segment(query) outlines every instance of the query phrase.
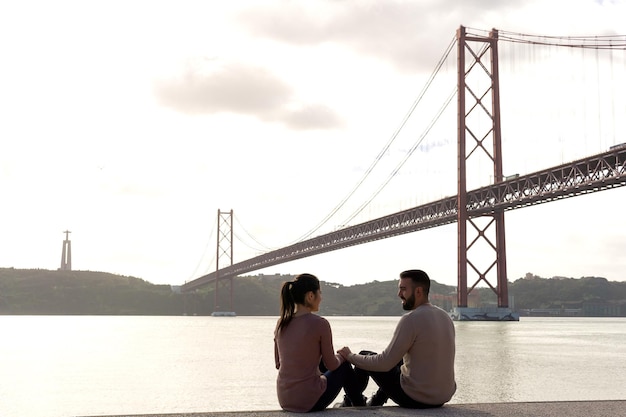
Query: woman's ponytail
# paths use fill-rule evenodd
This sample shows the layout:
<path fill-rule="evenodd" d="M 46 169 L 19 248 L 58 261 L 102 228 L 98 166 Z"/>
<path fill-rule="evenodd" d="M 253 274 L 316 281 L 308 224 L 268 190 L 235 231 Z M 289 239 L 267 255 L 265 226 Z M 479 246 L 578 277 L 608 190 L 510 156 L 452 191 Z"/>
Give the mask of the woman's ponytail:
<path fill-rule="evenodd" d="M 293 281 L 283 283 L 281 290 L 281 294 L 280 298 L 281 302 L 280 307 L 280 318 L 278 323 L 277 330 L 279 330 L 284 327 L 286 327 L 293 317 L 295 313 L 295 303 L 291 294 L 291 289 L 294 283 Z"/>
<path fill-rule="evenodd" d="M 320 284 L 318 278 L 311 274 L 304 273 L 295 277 L 294 281 L 286 282 L 283 285 L 281 289 L 281 297 L 280 317 L 277 326 L 277 331 L 287 326 L 294 316 L 296 304 L 304 304 L 305 294 L 310 291 L 317 292 L 320 288 Z"/>

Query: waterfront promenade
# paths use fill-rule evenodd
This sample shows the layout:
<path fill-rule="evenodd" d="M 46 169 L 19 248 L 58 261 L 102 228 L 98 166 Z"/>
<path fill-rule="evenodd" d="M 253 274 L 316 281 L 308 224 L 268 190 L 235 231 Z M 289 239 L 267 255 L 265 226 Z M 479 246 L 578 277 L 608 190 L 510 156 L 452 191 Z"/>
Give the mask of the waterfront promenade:
<path fill-rule="evenodd" d="M 330 408 L 324 411 L 304 414 L 281 411 L 248 411 L 159 414 L 143 414 L 108 416 L 97 416 L 101 417 L 209 417 L 277 417 L 300 416 L 355 417 L 496 417 L 626 417 L 626 400 L 617 400 L 613 401 L 535 402 L 503 403 L 455 404 L 449 404 L 437 409 L 427 409 L 421 410 L 400 408 L 395 406 L 343 408 Z"/>

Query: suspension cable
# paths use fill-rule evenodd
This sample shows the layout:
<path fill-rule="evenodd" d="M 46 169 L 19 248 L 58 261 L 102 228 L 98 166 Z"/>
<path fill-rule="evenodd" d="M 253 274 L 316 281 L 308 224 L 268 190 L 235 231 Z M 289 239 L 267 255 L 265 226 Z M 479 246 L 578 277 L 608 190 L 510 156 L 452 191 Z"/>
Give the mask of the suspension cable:
<path fill-rule="evenodd" d="M 328 214 L 312 229 L 290 244 L 292 244 L 303 241 L 319 230 L 323 226 L 337 213 L 354 194 L 368 177 L 386 153 L 408 121 L 411 116 L 433 82 L 436 76 L 439 72 L 456 44 L 456 38 L 454 37 L 443 54 L 430 77 L 417 98 L 411 106 L 409 110 L 402 120 L 399 126 L 394 132 L 389 140 L 382 149 L 357 183 L 353 188 L 337 205 L 332 211 Z"/>
<path fill-rule="evenodd" d="M 256 238 L 246 229 L 243 226 L 239 220 L 237 216 L 234 216 L 234 220 L 239 226 L 246 234 L 246 235 L 262 248 L 264 249 L 261 249 L 255 248 L 247 244 L 246 242 L 239 238 L 240 241 L 245 245 L 250 248 L 261 252 L 265 251 L 274 250 L 273 249 L 262 243 Z"/>
<path fill-rule="evenodd" d="M 248 248 L 258 253 L 263 253 L 273 250 L 265 247 L 261 248 L 255 247 L 251 245 L 240 237 L 236 232 L 233 232 L 233 236 L 241 243 Z"/>
<path fill-rule="evenodd" d="M 587 49 L 626 50 L 626 35 L 564 36 L 559 36 L 533 35 L 504 31 L 498 31 L 498 40 L 501 41 L 516 43 L 523 43 L 537 45 L 556 46 Z"/>
<path fill-rule="evenodd" d="M 214 236 L 215 230 L 215 223 L 211 222 L 213 223 L 213 225 L 209 234 L 209 239 L 208 237 L 207 242 L 202 252 L 202 254 L 196 266 L 192 275 L 191 274 L 192 279 L 196 279 L 192 277 L 196 277 L 199 270 L 201 264 L 205 257 L 208 250 L 210 244 Z M 211 266 L 215 260 L 215 254 L 214 254 L 208 265 Z"/>
<path fill-rule="evenodd" d="M 367 201 L 366 201 L 348 218 L 342 224 L 347 224 L 355 217 L 363 211 L 386 186 L 395 176 L 423 141 L 432 128 L 439 119 L 457 93 L 457 88 L 455 87 L 436 115 L 431 121 L 424 132 L 419 137 L 412 147 L 388 177 L 378 188 Z"/>

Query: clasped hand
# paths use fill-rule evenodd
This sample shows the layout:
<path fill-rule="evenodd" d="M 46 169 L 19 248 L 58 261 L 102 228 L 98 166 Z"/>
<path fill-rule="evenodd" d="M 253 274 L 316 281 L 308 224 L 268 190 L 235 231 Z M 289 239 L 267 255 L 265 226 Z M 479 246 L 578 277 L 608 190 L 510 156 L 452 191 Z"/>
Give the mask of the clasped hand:
<path fill-rule="evenodd" d="M 338 350 L 337 353 L 341 355 L 345 360 L 348 360 L 349 355 L 352 353 L 349 347 L 344 346 L 344 347 Z"/>

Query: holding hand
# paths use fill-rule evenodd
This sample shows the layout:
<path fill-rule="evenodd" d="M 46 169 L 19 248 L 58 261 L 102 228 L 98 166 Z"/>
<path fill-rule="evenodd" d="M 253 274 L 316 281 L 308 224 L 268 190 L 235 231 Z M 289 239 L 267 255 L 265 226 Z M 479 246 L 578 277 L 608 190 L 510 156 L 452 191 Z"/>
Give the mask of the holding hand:
<path fill-rule="evenodd" d="M 349 347 L 344 347 L 337 351 L 337 353 L 338 353 L 346 360 L 348 360 L 349 355 L 352 353 Z"/>

